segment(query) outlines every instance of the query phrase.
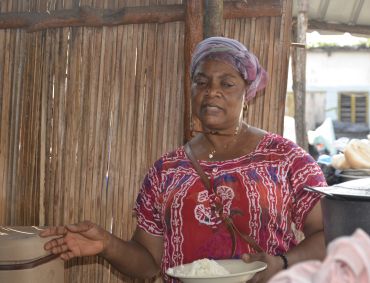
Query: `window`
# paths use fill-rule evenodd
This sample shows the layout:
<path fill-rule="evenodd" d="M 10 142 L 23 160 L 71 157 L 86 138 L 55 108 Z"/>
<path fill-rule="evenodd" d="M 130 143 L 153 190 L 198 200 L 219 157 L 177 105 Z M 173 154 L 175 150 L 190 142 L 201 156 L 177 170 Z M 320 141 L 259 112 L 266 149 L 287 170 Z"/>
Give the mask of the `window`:
<path fill-rule="evenodd" d="M 368 119 L 367 115 L 368 111 L 368 94 L 364 93 L 340 93 L 339 96 L 339 120 L 343 122 L 358 123 L 362 123 L 367 124 Z"/>

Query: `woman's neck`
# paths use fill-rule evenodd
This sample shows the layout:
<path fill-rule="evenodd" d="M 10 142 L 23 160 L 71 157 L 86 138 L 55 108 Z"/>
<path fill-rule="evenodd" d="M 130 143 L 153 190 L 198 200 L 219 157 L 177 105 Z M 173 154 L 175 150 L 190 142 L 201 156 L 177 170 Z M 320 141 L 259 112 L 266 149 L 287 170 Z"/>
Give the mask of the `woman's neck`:
<path fill-rule="evenodd" d="M 248 128 L 248 124 L 242 122 L 240 125 L 236 126 L 233 131 L 205 131 L 202 133 L 204 141 L 202 144 L 205 148 L 209 160 L 222 160 L 234 156 L 236 153 L 237 149 L 235 146 L 240 142 L 240 137 L 244 135 Z"/>

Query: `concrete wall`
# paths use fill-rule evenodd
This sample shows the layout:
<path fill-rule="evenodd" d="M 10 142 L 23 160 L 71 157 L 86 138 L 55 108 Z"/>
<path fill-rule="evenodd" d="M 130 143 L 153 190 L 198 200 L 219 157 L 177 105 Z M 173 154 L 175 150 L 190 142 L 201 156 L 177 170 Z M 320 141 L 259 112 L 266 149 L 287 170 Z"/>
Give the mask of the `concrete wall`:
<path fill-rule="evenodd" d="M 370 48 L 365 49 L 355 50 L 347 47 L 341 48 L 309 49 L 307 53 L 306 82 L 307 97 L 306 102 L 306 113 L 307 126 L 318 122 L 328 116 L 334 120 L 338 120 L 338 95 L 343 92 L 358 92 L 370 94 Z M 292 91 L 292 77 L 290 68 L 288 79 L 288 93 Z M 370 107 L 368 107 L 368 123 L 370 126 Z M 318 113 L 324 113 L 323 116 L 318 117 Z M 322 96 L 324 93 L 324 99 Z"/>

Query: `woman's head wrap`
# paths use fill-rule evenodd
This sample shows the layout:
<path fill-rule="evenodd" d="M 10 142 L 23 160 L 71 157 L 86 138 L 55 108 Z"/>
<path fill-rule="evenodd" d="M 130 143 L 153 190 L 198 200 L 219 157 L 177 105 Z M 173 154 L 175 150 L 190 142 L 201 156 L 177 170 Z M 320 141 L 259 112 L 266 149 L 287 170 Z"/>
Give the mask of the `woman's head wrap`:
<path fill-rule="evenodd" d="M 256 95 L 256 92 L 264 88 L 267 83 L 267 72 L 261 67 L 257 58 L 253 53 L 249 52 L 245 46 L 236 40 L 223 37 L 211 37 L 202 41 L 197 45 L 192 57 L 191 68 L 191 77 L 193 80 L 194 73 L 199 64 L 206 59 L 217 60 L 227 63 L 234 67 L 241 74 L 242 78 L 250 84 L 245 97 L 246 101 L 248 101 Z"/>

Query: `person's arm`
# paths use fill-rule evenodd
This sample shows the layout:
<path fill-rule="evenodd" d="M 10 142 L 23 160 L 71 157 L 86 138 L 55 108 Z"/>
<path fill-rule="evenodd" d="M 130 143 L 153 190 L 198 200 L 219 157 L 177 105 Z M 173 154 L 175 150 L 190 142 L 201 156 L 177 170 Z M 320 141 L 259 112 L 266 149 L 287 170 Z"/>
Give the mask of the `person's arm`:
<path fill-rule="evenodd" d="M 151 278 L 157 275 L 160 271 L 161 262 L 163 250 L 163 237 L 155 236 L 148 234 L 144 230 L 137 228 L 131 241 L 126 242 L 110 234 L 110 239 L 106 247 L 99 255 L 106 259 L 109 262 L 118 270 L 124 274 L 136 278 Z"/>
<path fill-rule="evenodd" d="M 162 255 L 163 241 L 162 237 L 150 235 L 138 227 L 131 241 L 124 241 L 122 240 L 93 223 L 88 221 L 84 221 L 75 225 L 71 225 L 47 228 L 39 234 L 43 237 L 58 236 L 45 244 L 45 249 L 55 254 L 59 254 L 63 260 L 68 260 L 74 257 L 85 256 L 99 255 L 103 257 L 122 273 L 128 276 L 138 278 L 150 278 L 158 274 Z"/>
<path fill-rule="evenodd" d="M 325 257 L 326 251 L 323 229 L 321 207 L 319 201 L 307 216 L 303 230 L 305 237 L 305 239 L 292 249 L 285 255 L 287 259 L 288 267 L 296 263 L 303 262 L 301 261 L 316 259 L 321 260 Z M 284 268 L 284 260 L 279 256 L 274 256 L 263 253 L 259 253 L 255 254 L 246 254 L 242 257 L 246 262 L 259 261 L 266 262 L 268 266 L 266 270 L 255 275 L 254 278 L 247 282 L 252 283 L 263 283 L 268 282 L 269 279 Z"/>
<path fill-rule="evenodd" d="M 300 262 L 306 260 L 316 259 L 321 260 L 325 257 L 326 253 L 326 249 L 324 235 L 322 217 L 321 206 L 319 201 L 315 206 L 310 212 L 307 216 L 303 229 L 305 239 L 299 243 L 296 247 L 292 248 L 286 255 L 288 262 L 289 267 L 295 263 Z"/>

